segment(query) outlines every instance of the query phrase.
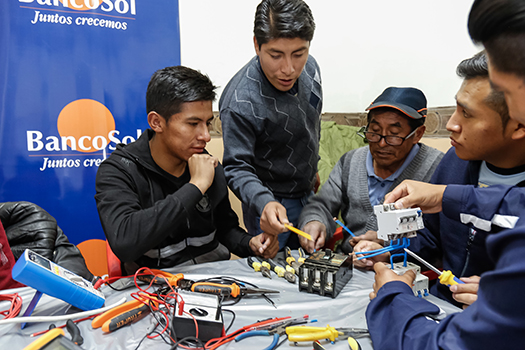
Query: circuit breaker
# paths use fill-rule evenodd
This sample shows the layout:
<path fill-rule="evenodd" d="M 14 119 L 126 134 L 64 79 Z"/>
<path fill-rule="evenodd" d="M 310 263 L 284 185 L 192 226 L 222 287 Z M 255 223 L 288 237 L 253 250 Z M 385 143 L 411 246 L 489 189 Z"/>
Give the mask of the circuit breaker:
<path fill-rule="evenodd" d="M 318 251 L 306 259 L 299 269 L 299 291 L 305 291 L 309 293 L 315 293 L 324 296 L 328 296 L 335 298 L 351 278 L 353 274 L 352 256 L 335 253 L 328 249 Z"/>
<path fill-rule="evenodd" d="M 403 238 L 410 238 L 416 236 L 416 231 L 424 228 L 421 208 L 398 209 L 397 210 L 393 204 L 374 205 L 374 212 L 377 218 L 378 224 L 378 228 L 377 237 L 386 241 L 390 241 Z"/>

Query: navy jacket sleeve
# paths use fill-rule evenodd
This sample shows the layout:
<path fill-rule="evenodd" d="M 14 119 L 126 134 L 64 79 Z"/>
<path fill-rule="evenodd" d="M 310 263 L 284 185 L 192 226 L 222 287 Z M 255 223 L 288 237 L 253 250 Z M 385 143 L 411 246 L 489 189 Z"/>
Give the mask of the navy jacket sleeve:
<path fill-rule="evenodd" d="M 438 349 L 515 349 L 523 347 L 523 334 L 525 334 L 525 298 L 521 295 L 525 285 L 525 228 L 502 231 L 487 238 L 487 247 L 489 255 L 496 263 L 496 269 L 482 275 L 478 295 L 478 300 L 462 312 L 449 315 L 439 323 L 427 319 L 424 313 L 437 313 L 437 308 L 425 300 L 413 296 L 411 288 L 402 282 L 391 282 L 386 284 L 379 290 L 376 298 L 369 304 L 366 314 L 369 329 L 375 349 L 423 349 L 427 350 Z"/>
<path fill-rule="evenodd" d="M 523 220 L 520 220 L 520 214 L 524 213 L 525 203 L 525 188 L 519 187 L 499 185 L 486 188 L 478 188 L 471 186 L 448 185 L 444 193 L 442 205 L 443 209 L 443 214 L 452 219 L 472 226 L 477 229 L 489 232 L 494 225 L 500 228 L 512 228 L 518 225 L 523 225 Z"/>

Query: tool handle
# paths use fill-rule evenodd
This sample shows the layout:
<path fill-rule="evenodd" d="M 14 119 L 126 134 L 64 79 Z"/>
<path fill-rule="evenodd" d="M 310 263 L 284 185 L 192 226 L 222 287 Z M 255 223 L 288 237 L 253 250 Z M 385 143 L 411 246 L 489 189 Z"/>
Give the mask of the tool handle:
<path fill-rule="evenodd" d="M 291 231 L 311 241 L 313 241 L 311 235 L 296 228 L 290 225 L 286 224 L 284 224 L 285 228 L 286 228 Z"/>
<path fill-rule="evenodd" d="M 108 320 L 120 314 L 143 304 L 141 301 L 134 299 L 111 309 L 94 318 L 91 324 L 93 328 L 99 328 Z"/>
<path fill-rule="evenodd" d="M 78 345 L 82 345 L 84 341 L 84 340 L 81 335 L 81 333 L 79 327 L 75 324 L 73 320 L 69 319 L 68 319 L 66 323 L 66 328 L 71 336 L 71 340 L 76 344 Z"/>
<path fill-rule="evenodd" d="M 351 350 L 360 350 L 362 349 L 360 345 L 355 338 L 351 337 L 348 338 L 348 343 Z"/>
<path fill-rule="evenodd" d="M 289 258 L 293 258 L 295 261 L 295 259 L 292 254 L 291 249 L 287 246 L 285 246 L 284 251 L 285 249 L 285 254 L 287 259 Z"/>
<path fill-rule="evenodd" d="M 465 283 L 452 274 L 452 272 L 448 270 L 444 270 L 440 276 L 439 275 L 439 279 L 440 283 L 449 286 L 457 284 L 463 284 Z"/>
<path fill-rule="evenodd" d="M 112 332 L 125 326 L 131 323 L 141 319 L 147 315 L 150 310 L 149 305 L 142 304 L 142 305 L 121 314 L 107 321 L 103 324 L 102 329 L 105 332 Z"/>
<path fill-rule="evenodd" d="M 292 326 L 286 328 L 286 332 L 288 336 L 289 341 L 294 342 L 313 341 L 323 339 L 328 339 L 333 342 L 338 337 L 339 333 L 334 327 L 327 326 L 326 328 L 303 326 Z"/>
<path fill-rule="evenodd" d="M 299 259 L 297 261 L 302 264 L 303 263 L 304 263 L 306 255 L 302 247 L 299 247 L 298 250 L 299 255 Z"/>
<path fill-rule="evenodd" d="M 282 267 L 276 264 L 272 259 L 268 259 L 267 261 L 269 264 L 272 270 L 280 277 L 284 277 L 285 269 Z"/>
<path fill-rule="evenodd" d="M 197 282 L 192 285 L 191 290 L 194 292 L 199 292 L 218 295 L 222 295 L 236 297 L 240 294 L 240 288 L 237 284 L 233 283 L 230 285 L 221 284 L 217 283 L 201 282 Z"/>
<path fill-rule="evenodd" d="M 247 258 L 247 261 L 248 265 L 254 269 L 254 271 L 259 272 L 261 269 L 261 264 L 253 259 L 251 256 Z"/>

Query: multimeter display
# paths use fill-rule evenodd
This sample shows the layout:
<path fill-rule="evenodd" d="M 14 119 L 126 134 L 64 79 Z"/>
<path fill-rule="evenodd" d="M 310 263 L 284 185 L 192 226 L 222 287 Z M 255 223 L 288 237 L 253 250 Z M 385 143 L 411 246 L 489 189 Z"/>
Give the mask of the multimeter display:
<path fill-rule="evenodd" d="M 12 270 L 12 275 L 13 279 L 46 294 L 65 301 L 83 310 L 90 310 L 102 307 L 105 301 L 104 295 L 100 291 L 96 290 L 90 282 L 44 257 L 28 249 L 27 248 L 15 264 Z"/>
<path fill-rule="evenodd" d="M 58 336 L 58 337 L 54 339 L 50 342 L 42 347 L 41 350 L 73 350 L 82 349 L 82 348 L 63 336 Z"/>
<path fill-rule="evenodd" d="M 32 261 L 49 270 L 51 270 L 51 265 L 49 260 L 31 251 L 29 251 L 28 254 L 29 259 Z"/>

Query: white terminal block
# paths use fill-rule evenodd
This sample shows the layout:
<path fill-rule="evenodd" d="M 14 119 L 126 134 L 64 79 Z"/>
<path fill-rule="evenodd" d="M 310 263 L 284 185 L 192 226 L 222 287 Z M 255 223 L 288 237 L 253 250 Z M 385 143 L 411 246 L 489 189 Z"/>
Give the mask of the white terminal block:
<path fill-rule="evenodd" d="M 424 228 L 421 208 L 398 209 L 397 210 L 393 204 L 374 205 L 374 212 L 377 218 L 378 227 L 377 238 L 388 241 L 404 238 L 416 237 L 416 231 Z"/>
<path fill-rule="evenodd" d="M 407 262 L 407 266 L 403 266 L 402 262 L 394 263 L 394 267 L 393 271 L 398 275 L 402 275 L 409 270 L 414 270 L 416 273 L 416 277 L 413 283 L 414 283 L 412 287 L 415 296 L 420 297 L 424 297 L 429 295 L 429 280 L 427 276 L 421 274 L 421 267 L 411 262 Z"/>

